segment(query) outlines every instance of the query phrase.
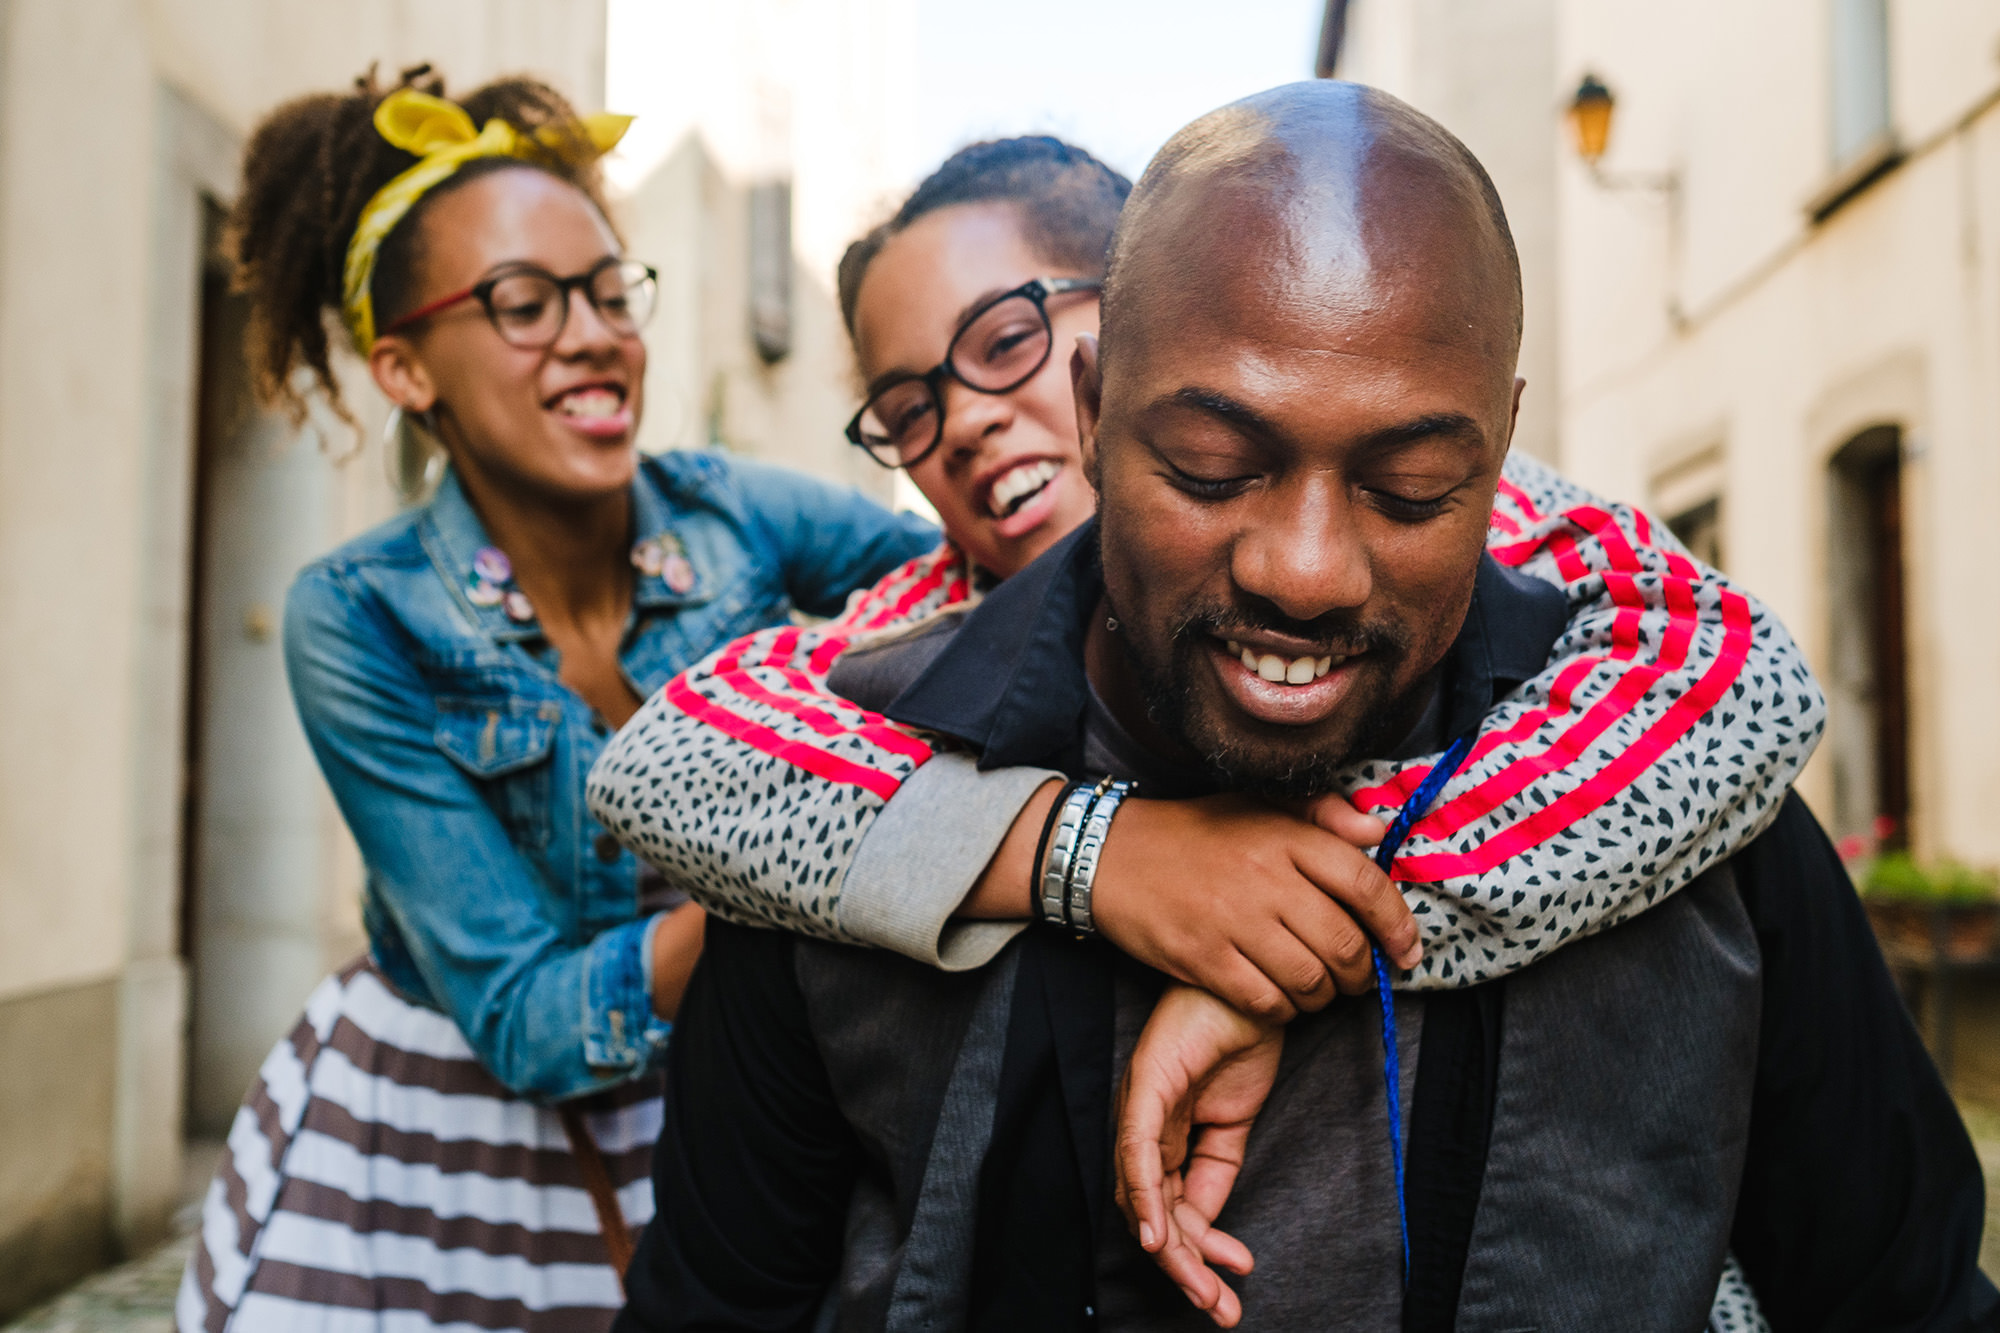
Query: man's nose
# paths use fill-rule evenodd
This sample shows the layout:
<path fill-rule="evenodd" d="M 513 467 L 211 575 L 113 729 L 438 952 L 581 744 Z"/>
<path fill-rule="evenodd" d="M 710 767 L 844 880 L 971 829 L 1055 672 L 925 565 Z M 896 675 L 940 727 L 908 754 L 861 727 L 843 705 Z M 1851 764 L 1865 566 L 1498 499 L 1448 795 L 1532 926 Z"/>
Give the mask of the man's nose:
<path fill-rule="evenodd" d="M 1372 591 L 1372 566 L 1345 487 L 1322 478 L 1275 484 L 1250 508 L 1232 549 L 1231 573 L 1238 588 L 1269 603 L 1294 621 L 1310 621 L 1330 612 L 1354 610 L 1366 603 Z"/>

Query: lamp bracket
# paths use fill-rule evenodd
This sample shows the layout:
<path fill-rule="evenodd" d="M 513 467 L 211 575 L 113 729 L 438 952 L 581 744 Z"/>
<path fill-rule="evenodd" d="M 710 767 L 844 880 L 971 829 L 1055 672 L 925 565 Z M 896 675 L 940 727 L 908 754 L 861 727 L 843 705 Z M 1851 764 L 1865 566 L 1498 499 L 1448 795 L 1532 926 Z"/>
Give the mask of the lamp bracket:
<path fill-rule="evenodd" d="M 1594 164 L 1589 164 L 1589 173 L 1594 185 L 1609 191 L 1640 191 L 1672 196 L 1679 193 L 1680 179 L 1677 172 L 1640 172 L 1608 171 Z"/>

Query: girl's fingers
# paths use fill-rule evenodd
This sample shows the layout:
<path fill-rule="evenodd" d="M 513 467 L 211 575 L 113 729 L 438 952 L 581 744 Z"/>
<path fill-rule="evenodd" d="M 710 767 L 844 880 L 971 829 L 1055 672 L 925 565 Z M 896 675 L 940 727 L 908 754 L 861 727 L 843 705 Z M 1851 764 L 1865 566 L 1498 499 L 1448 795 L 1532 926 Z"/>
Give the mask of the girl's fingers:
<path fill-rule="evenodd" d="M 1345 795 L 1335 791 L 1305 803 L 1304 815 L 1309 821 L 1356 847 L 1375 847 L 1387 831 L 1383 820 L 1358 812 Z"/>

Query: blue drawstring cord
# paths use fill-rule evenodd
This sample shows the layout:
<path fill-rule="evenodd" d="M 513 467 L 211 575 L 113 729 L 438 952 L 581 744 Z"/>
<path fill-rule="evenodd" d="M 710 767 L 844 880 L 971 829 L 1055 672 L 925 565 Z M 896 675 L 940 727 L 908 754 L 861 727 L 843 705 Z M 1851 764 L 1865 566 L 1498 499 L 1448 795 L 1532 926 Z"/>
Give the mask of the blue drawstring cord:
<path fill-rule="evenodd" d="M 1406 1196 L 1398 1034 L 1388 965 L 1379 945 L 1371 943 L 1382 1021 L 1389 1134 L 1402 1245 L 1404 1285 L 1408 1284 L 1411 1261 L 1410 1240 Z M 1384 873 L 1390 872 L 1397 851 L 1415 822 L 1427 811 L 1454 772 L 1463 763 L 1472 746 L 1472 737 L 1462 737 L 1447 749 L 1388 828 L 1374 856 Z"/>

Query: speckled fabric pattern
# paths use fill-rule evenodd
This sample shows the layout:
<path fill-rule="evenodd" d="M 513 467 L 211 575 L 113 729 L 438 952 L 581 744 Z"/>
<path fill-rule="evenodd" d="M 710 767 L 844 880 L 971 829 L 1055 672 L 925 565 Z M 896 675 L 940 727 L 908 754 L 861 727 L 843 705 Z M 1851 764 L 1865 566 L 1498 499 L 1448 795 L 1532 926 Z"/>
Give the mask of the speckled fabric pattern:
<path fill-rule="evenodd" d="M 1823 733 L 1826 704 L 1796 645 L 1770 611 L 1703 566 L 1638 511 L 1599 500 L 1519 453 L 1508 459 L 1487 542 L 1496 559 L 1565 590 L 1572 617 L 1548 667 L 1486 718 L 1474 753 L 1406 843 L 1398 874 L 1426 933 L 1426 960 L 1403 984 L 1419 988 L 1466 986 L 1507 974 L 1573 939 L 1640 912 L 1761 832 Z M 839 910 L 843 878 L 880 808 L 940 743 L 828 694 L 825 673 L 849 643 L 901 630 L 977 596 L 964 558 L 948 545 L 893 573 L 824 627 L 772 629 L 734 643 L 665 687 L 609 745 L 589 779 L 591 809 L 613 833 L 722 917 L 849 943 L 885 945 L 844 928 Z M 1351 782 L 1357 805 L 1376 812 L 1396 810 L 1431 768 L 1424 760 L 1358 766 Z"/>
<path fill-rule="evenodd" d="M 977 598 L 971 571 L 957 549 L 946 544 L 855 595 L 841 616 L 819 627 L 776 627 L 733 642 L 666 686 L 615 736 L 588 777 L 587 798 L 598 819 L 629 847 L 682 885 L 707 909 L 741 924 L 776 926 L 843 943 L 868 943 L 842 931 L 837 920 L 840 886 L 862 834 L 901 782 L 933 753 L 933 741 L 828 693 L 824 680 L 834 661 L 851 644 L 902 631 Z"/>
<path fill-rule="evenodd" d="M 1770 1328 L 1740 1267 L 1732 1254 L 1727 1260 L 1706 1328 L 1706 1333 L 1772 1333 Z"/>
<path fill-rule="evenodd" d="M 1447 987 L 1505 974 L 1563 942 L 1629 919 L 1762 833 L 1824 731 L 1826 703 L 1796 644 L 1771 612 L 1687 555 L 1672 536 L 1629 507 L 1602 503 L 1540 465 L 1511 458 L 1489 530 L 1489 548 L 1500 561 L 1565 589 L 1572 617 L 1544 672 L 1487 715 L 1473 752 L 1404 845 L 1396 870 L 1426 931 L 1428 952 L 1408 983 L 1419 988 Z M 1394 813 L 1429 770 L 1423 761 L 1408 765 L 1369 764 L 1354 770 L 1349 786 L 1357 805 L 1378 814 Z"/>

